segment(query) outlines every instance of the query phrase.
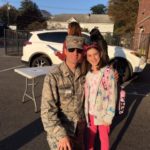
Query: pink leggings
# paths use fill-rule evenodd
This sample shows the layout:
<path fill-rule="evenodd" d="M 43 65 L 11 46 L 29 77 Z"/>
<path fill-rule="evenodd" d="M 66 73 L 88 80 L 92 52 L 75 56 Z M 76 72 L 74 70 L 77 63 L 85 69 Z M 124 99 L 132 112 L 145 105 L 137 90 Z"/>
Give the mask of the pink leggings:
<path fill-rule="evenodd" d="M 93 115 L 89 115 L 90 126 L 89 129 L 89 136 L 88 141 L 89 145 L 88 146 L 88 150 L 94 150 L 94 145 L 96 133 L 97 133 L 97 129 L 98 129 L 100 141 L 101 141 L 101 150 L 109 150 L 109 136 L 110 126 L 102 125 L 94 125 L 94 117 Z"/>

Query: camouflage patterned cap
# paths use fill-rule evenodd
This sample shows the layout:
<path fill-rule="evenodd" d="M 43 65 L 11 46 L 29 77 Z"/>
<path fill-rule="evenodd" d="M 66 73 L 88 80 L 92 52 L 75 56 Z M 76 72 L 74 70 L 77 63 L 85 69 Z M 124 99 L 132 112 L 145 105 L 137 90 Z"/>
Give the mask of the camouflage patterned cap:
<path fill-rule="evenodd" d="M 67 49 L 71 49 L 74 48 L 83 49 L 84 39 L 84 37 L 75 36 L 71 36 L 69 34 L 66 38 L 66 45 Z"/>

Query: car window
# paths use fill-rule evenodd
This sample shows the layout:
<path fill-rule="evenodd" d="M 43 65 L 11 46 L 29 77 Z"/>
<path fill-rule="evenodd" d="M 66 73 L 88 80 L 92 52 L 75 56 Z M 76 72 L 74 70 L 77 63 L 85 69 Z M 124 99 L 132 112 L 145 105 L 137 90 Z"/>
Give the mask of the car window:
<path fill-rule="evenodd" d="M 38 34 L 38 36 L 40 39 L 41 40 L 50 42 L 63 43 L 64 42 L 67 35 L 67 32 L 49 32 L 47 33 L 42 33 Z"/>
<path fill-rule="evenodd" d="M 85 38 L 89 39 L 90 38 L 89 35 L 87 35 L 83 33 L 82 32 L 82 36 Z"/>

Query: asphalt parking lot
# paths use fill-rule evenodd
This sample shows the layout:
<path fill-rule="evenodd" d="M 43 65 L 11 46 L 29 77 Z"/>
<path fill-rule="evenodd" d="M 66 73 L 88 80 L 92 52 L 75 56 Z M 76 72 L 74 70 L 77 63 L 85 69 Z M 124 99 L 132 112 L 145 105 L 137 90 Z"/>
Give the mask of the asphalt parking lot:
<path fill-rule="evenodd" d="M 44 133 L 40 118 L 40 113 L 34 113 L 34 106 L 32 101 L 27 101 L 24 105 L 21 101 L 23 94 L 25 86 L 25 78 L 18 74 L 14 72 L 14 68 L 20 67 L 24 67 L 20 61 L 20 57 L 14 56 L 10 56 L 0 55 L 0 150 L 49 150 L 47 142 L 45 133 Z M 127 106 L 126 115 L 121 117 L 116 117 L 112 126 L 110 137 L 111 145 L 112 150 L 150 150 L 150 126 L 149 128 L 150 119 L 150 65 L 147 65 L 143 72 L 137 79 L 133 81 L 126 87 L 127 95 Z M 43 78 L 39 78 L 38 83 L 36 87 L 36 96 L 38 104 L 38 108 L 40 107 L 41 93 Z"/>

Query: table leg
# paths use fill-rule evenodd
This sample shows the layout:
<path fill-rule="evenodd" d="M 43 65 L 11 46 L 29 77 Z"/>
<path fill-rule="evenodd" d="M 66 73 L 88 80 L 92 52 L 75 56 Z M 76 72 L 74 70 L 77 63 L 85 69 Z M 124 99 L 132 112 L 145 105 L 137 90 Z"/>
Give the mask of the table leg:
<path fill-rule="evenodd" d="M 35 81 L 36 80 L 32 79 L 32 98 L 34 99 L 32 99 L 34 103 L 35 108 L 35 112 L 37 112 L 37 106 L 35 96 Z"/>
<path fill-rule="evenodd" d="M 23 104 L 25 101 L 25 97 L 27 93 L 28 87 L 28 79 L 26 77 L 25 84 L 25 89 L 22 100 Z"/>
<path fill-rule="evenodd" d="M 27 97 L 33 101 L 34 103 L 34 107 L 36 113 L 37 111 L 37 106 L 35 96 L 35 80 L 33 79 L 30 80 L 32 80 L 30 84 L 29 81 L 28 77 L 27 79 L 26 77 L 25 89 L 22 100 L 23 104 L 25 101 L 25 97 Z M 31 95 L 29 95 L 29 86 L 31 86 Z"/>

